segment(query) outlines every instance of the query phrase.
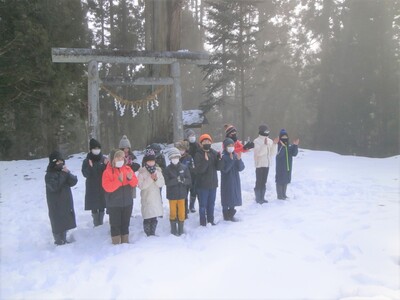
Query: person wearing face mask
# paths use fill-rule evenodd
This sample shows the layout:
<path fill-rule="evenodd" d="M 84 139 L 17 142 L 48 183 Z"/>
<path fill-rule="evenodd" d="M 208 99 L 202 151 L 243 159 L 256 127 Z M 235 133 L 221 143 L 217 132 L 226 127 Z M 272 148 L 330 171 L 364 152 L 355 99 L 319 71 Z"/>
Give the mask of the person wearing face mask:
<path fill-rule="evenodd" d="M 130 219 L 133 207 L 132 189 L 138 184 L 138 179 L 133 171 L 125 162 L 125 156 L 124 152 L 118 149 L 110 151 L 109 161 L 102 176 L 102 185 L 106 193 L 105 194 L 107 211 L 109 215 L 109 220 L 112 244 L 129 243 L 129 231 Z"/>
<path fill-rule="evenodd" d="M 221 202 L 223 213 L 223 217 L 225 221 L 231 221 L 235 222 L 236 220 L 234 216 L 236 212 L 235 206 L 242 206 L 241 185 L 239 172 L 244 171 L 245 166 L 241 158 L 241 152 L 237 153 L 234 152 L 234 142 L 231 138 L 226 138 L 223 142 L 224 149 L 222 154 L 221 175 Z"/>
<path fill-rule="evenodd" d="M 279 140 L 276 158 L 276 174 L 275 178 L 276 184 L 277 198 L 280 200 L 284 200 L 288 198 L 286 194 L 287 186 L 291 181 L 292 165 L 292 158 L 298 154 L 298 149 L 299 139 L 296 139 L 291 145 L 289 142 L 288 134 L 286 130 L 282 129 L 279 135 Z"/>
<path fill-rule="evenodd" d="M 211 136 L 207 134 L 202 134 L 199 139 L 201 149 L 195 154 L 194 161 L 196 176 L 196 189 L 199 201 L 199 207 L 200 225 L 205 226 L 209 223 L 216 225 L 214 221 L 214 209 L 215 205 L 216 191 L 218 184 L 217 170 L 220 170 L 221 164 L 221 157 L 215 150 L 211 148 L 212 140 Z"/>
<path fill-rule="evenodd" d="M 229 124 L 225 124 L 224 126 L 226 137 L 231 139 L 234 141 L 235 153 L 247 152 L 249 150 L 253 148 L 254 148 L 254 143 L 250 141 L 248 142 L 247 142 L 244 146 L 240 140 L 238 140 L 237 134 L 237 130 L 233 125 Z"/>
<path fill-rule="evenodd" d="M 103 224 L 104 217 L 106 204 L 105 199 L 104 190 L 102 186 L 102 174 L 106 167 L 108 160 L 101 152 L 101 144 L 96 140 L 92 138 L 89 142 L 90 151 L 87 155 L 82 164 L 82 168 L 81 170 L 83 175 L 86 179 L 85 202 L 84 210 L 91 210 L 92 215 L 93 223 L 95 227 Z"/>
<path fill-rule="evenodd" d="M 269 202 L 265 198 L 266 189 L 266 185 L 269 172 L 269 168 L 272 163 L 274 155 L 276 154 L 276 145 L 280 139 L 277 138 L 273 140 L 268 137 L 270 132 L 267 125 L 261 124 L 259 127 L 259 135 L 254 141 L 254 163 L 256 170 L 256 181 L 254 190 L 255 194 L 255 199 L 257 203 L 261 204 Z"/>
<path fill-rule="evenodd" d="M 179 236 L 184 233 L 184 224 L 186 211 L 185 204 L 185 198 L 187 198 L 188 188 L 191 184 L 191 178 L 189 169 L 184 164 L 180 162 L 181 155 L 180 150 L 174 147 L 169 150 L 168 157 L 171 162 L 163 172 L 165 182 L 167 189 L 166 194 L 169 201 L 170 213 L 171 234 Z"/>
<path fill-rule="evenodd" d="M 125 157 L 126 165 L 130 166 L 133 171 L 137 172 L 140 167 L 140 164 L 138 163 L 137 158 L 131 149 L 131 144 L 129 139 L 124 134 L 119 143 L 119 144 L 118 148 L 123 151 L 124 151 Z M 136 197 L 136 188 L 133 188 L 133 191 L 132 196 L 134 200 Z"/>
<path fill-rule="evenodd" d="M 144 231 L 147 236 L 154 236 L 158 222 L 157 218 L 163 216 L 163 208 L 160 190 L 165 184 L 164 178 L 160 167 L 156 165 L 156 155 L 153 149 L 146 149 L 143 159 L 143 166 L 139 170 L 138 176 L 139 180 L 139 184 L 138 186 L 141 191 L 141 211 L 143 219 L 143 225 Z"/>
<path fill-rule="evenodd" d="M 187 151 L 188 154 L 194 159 L 196 152 L 198 152 L 201 148 L 200 144 L 196 141 L 196 136 L 194 131 L 190 129 L 186 129 L 185 132 L 185 141 L 187 141 L 189 145 L 189 149 Z M 191 171 L 192 184 L 189 191 L 190 191 L 190 198 L 189 209 L 192 213 L 196 212 L 195 205 L 197 195 L 196 188 L 196 175 L 194 171 Z"/>
<path fill-rule="evenodd" d="M 71 187 L 76 185 L 78 181 L 77 177 L 71 173 L 65 165 L 65 161 L 59 151 L 54 151 L 49 156 L 49 163 L 46 172 L 45 178 L 46 190 L 46 194 L 49 216 L 55 245 L 62 245 L 68 243 L 67 238 L 67 231 L 76 227 L 76 222 L 73 199 Z"/>
<path fill-rule="evenodd" d="M 180 157 L 179 161 L 188 168 L 191 178 L 192 179 L 193 178 L 194 170 L 194 161 L 191 155 L 187 152 L 188 148 L 188 142 L 183 140 L 175 143 L 175 147 L 178 149 L 180 153 Z M 192 186 L 193 186 L 193 181 L 190 186 L 187 187 L 188 190 L 185 199 L 185 219 L 187 219 L 188 218 L 189 208 L 191 212 L 195 212 L 194 206 L 195 196 L 193 202 L 190 202 L 191 206 L 189 207 L 189 192 Z"/>

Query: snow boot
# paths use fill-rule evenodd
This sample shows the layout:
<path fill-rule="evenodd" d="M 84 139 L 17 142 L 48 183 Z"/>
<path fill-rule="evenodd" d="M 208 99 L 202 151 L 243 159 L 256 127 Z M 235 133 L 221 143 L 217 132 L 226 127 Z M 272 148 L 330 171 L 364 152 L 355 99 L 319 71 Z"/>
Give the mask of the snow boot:
<path fill-rule="evenodd" d="M 178 231 L 177 235 L 179 236 L 183 234 L 184 232 L 184 222 L 182 221 L 178 221 Z"/>
<path fill-rule="evenodd" d="M 155 236 L 155 232 L 157 227 L 158 221 L 156 218 L 152 220 L 151 219 L 150 228 L 150 235 Z"/>
<path fill-rule="evenodd" d="M 100 225 L 99 222 L 99 214 L 97 211 L 96 213 L 92 213 L 93 224 L 95 228 L 96 227 Z"/>
<path fill-rule="evenodd" d="M 105 212 L 103 211 L 99 211 L 98 223 L 99 225 L 103 225 L 104 218 Z"/>
<path fill-rule="evenodd" d="M 230 221 L 230 214 L 229 216 L 230 212 L 229 209 L 223 209 L 223 219 L 226 221 Z"/>
<path fill-rule="evenodd" d="M 235 208 L 230 208 L 228 212 L 229 212 L 229 220 L 233 222 L 237 222 L 238 221 L 234 216 L 236 213 L 237 212 Z"/>
<path fill-rule="evenodd" d="M 266 201 L 265 198 L 266 189 L 264 186 L 260 191 L 260 199 L 262 202 L 263 203 L 268 203 L 267 199 Z"/>
<path fill-rule="evenodd" d="M 277 184 L 276 183 L 277 198 L 280 200 L 285 200 L 284 195 L 283 185 Z"/>
<path fill-rule="evenodd" d="M 146 220 L 146 218 L 143 222 L 143 226 L 145 234 L 148 236 L 152 235 L 151 234 L 151 224 L 150 220 Z"/>
<path fill-rule="evenodd" d="M 191 195 L 190 200 L 189 208 L 191 213 L 195 213 L 196 211 L 194 207 L 195 201 L 196 201 L 196 197 L 192 197 Z"/>
<path fill-rule="evenodd" d="M 121 238 L 121 243 L 129 243 L 129 234 L 124 234 L 126 235 L 122 235 Z"/>
<path fill-rule="evenodd" d="M 54 244 L 57 245 L 64 245 L 66 243 L 64 239 L 63 238 L 63 233 L 53 233 L 54 240 Z"/>
<path fill-rule="evenodd" d="M 114 245 L 119 244 L 121 244 L 121 236 L 119 235 L 117 236 L 113 236 L 111 237 L 112 241 L 113 246 Z"/>
<path fill-rule="evenodd" d="M 288 198 L 286 194 L 287 188 L 287 184 L 283 185 L 283 198 L 286 199 Z"/>
<path fill-rule="evenodd" d="M 171 234 L 176 235 L 178 234 L 177 227 L 177 221 L 175 220 L 170 220 L 171 228 Z"/>

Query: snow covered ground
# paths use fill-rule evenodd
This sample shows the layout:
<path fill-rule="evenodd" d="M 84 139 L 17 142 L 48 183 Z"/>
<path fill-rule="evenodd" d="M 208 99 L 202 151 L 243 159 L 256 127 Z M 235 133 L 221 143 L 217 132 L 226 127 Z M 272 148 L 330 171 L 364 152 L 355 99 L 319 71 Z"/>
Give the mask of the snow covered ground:
<path fill-rule="evenodd" d="M 399 202 L 400 156 L 382 159 L 347 156 L 302 149 L 294 160 L 293 180 L 288 189 L 289 201 L 276 200 L 274 182 L 274 167 L 270 171 L 267 194 L 268 204 L 260 206 L 254 202 L 253 191 L 255 179 L 252 152 L 243 155 L 246 168 L 241 174 L 244 205 L 236 213 L 241 222 L 233 223 L 222 221 L 219 190 L 216 207 L 217 226 L 199 227 L 198 213 L 191 214 L 185 225 L 186 234 L 180 238 L 169 234 L 168 201 L 164 199 L 164 218 L 160 219 L 156 237 L 147 238 L 143 231 L 140 210 L 140 199 L 136 199 L 130 230 L 131 244 L 111 245 L 108 218 L 103 226 L 93 228 L 90 212 L 83 210 L 85 182 L 80 170 L 84 154 L 76 154 L 65 163 L 80 180 L 73 190 L 78 227 L 67 234 L 76 242 L 58 247 L 53 244 L 45 196 L 44 177 L 48 159 L 25 161 L 0 162 L 0 242 L 1 250 L 0 299 L 210 299 L 400 299 L 400 207 Z"/>

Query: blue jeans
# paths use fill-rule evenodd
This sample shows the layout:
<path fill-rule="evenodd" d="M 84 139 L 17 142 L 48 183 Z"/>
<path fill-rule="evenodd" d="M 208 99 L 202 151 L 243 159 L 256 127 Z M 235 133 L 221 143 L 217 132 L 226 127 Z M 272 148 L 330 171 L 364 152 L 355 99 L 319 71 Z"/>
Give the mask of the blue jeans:
<path fill-rule="evenodd" d="M 205 226 L 206 226 L 207 221 L 209 223 L 214 223 L 214 211 L 216 195 L 216 188 L 209 189 L 201 188 L 197 188 L 197 194 L 199 202 L 200 225 Z"/>

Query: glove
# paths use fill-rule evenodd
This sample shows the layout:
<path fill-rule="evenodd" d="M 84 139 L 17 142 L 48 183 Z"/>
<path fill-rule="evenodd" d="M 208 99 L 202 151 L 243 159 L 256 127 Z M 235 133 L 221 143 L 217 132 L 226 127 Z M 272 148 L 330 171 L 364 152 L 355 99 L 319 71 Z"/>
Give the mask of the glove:
<path fill-rule="evenodd" d="M 248 142 L 243 146 L 244 151 L 245 150 L 248 150 L 254 148 L 254 142 L 250 142 L 252 141 Z"/>

